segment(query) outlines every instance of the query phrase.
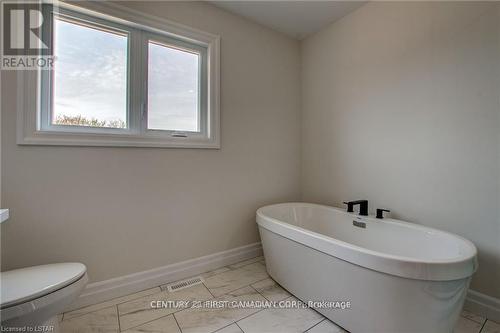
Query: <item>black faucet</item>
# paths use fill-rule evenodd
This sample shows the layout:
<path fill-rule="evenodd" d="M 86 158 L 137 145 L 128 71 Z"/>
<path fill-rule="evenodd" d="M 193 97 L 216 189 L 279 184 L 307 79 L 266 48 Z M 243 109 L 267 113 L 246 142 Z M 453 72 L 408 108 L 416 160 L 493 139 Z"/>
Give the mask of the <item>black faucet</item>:
<path fill-rule="evenodd" d="M 390 212 L 390 210 L 385 209 L 381 209 L 377 208 L 376 211 L 376 218 L 380 219 L 384 219 L 383 212 Z"/>
<path fill-rule="evenodd" d="M 368 200 L 358 200 L 354 201 L 345 202 L 343 203 L 347 205 L 347 212 L 351 212 L 355 211 L 353 209 L 354 205 L 360 205 L 359 214 L 359 215 L 364 216 L 368 216 Z"/>

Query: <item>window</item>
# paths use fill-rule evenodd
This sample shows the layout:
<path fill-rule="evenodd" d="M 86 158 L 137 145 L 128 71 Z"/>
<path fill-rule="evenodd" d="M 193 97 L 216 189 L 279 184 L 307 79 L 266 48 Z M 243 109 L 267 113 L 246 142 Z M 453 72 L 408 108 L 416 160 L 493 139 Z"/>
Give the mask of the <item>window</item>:
<path fill-rule="evenodd" d="M 116 5 L 96 4 L 100 12 L 112 12 L 115 16 L 110 16 L 64 4 L 44 15 L 44 19 L 50 19 L 51 31 L 43 33 L 51 35 L 55 60 L 52 70 L 39 70 L 35 81 L 31 73 L 21 73 L 25 94 L 24 107 L 19 117 L 21 135 L 17 137 L 20 144 L 177 147 L 219 148 L 218 71 L 219 38 L 215 36 L 149 16 L 122 9 Z M 33 91 L 37 91 L 36 97 L 31 96 Z"/>

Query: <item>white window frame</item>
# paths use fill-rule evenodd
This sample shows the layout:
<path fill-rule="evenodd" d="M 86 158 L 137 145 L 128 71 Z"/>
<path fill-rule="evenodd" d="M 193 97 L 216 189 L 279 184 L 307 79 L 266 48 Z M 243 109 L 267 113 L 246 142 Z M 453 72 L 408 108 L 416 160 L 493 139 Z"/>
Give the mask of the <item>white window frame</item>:
<path fill-rule="evenodd" d="M 90 25 L 103 25 L 109 29 L 128 33 L 128 93 L 127 128 L 123 129 L 77 126 L 52 125 L 50 119 L 50 70 L 18 70 L 17 121 L 17 143 L 21 145 L 109 146 L 192 148 L 220 148 L 220 85 L 219 81 L 220 61 L 220 37 L 112 3 L 98 2 L 87 2 L 84 8 L 59 2 L 55 10 L 58 16 L 68 15 L 74 20 L 88 21 Z M 199 132 L 185 132 L 147 129 L 147 62 L 148 40 L 153 40 L 164 44 L 189 50 L 200 54 L 200 71 Z"/>

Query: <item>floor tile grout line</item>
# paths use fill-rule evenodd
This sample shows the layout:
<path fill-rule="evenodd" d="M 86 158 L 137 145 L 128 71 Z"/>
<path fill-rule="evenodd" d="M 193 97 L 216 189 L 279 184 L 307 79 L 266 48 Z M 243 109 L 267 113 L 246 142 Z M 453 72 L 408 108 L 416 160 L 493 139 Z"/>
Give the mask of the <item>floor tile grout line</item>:
<path fill-rule="evenodd" d="M 121 332 L 120 315 L 119 317 L 118 305 L 115 305 L 116 312 L 117 316 L 118 328 L 119 332 Z"/>
<path fill-rule="evenodd" d="M 182 328 L 181 328 L 179 323 L 175 315 L 175 313 L 172 313 L 172 315 L 176 323 L 177 327 L 178 327 L 180 332 L 183 333 Z"/>
<path fill-rule="evenodd" d="M 269 309 L 269 307 L 265 307 L 261 309 L 238 320 L 234 322 L 240 329 L 241 330 L 244 332 L 244 330 L 238 325 L 238 321 L 239 322 L 256 314 Z M 284 299 L 282 300 L 285 300 L 293 296 L 290 296 Z M 249 286 L 253 288 L 251 285 Z"/>
<path fill-rule="evenodd" d="M 257 256 L 257 257 L 250 258 L 246 260 L 232 264 L 225 266 L 222 267 L 227 267 L 233 270 L 234 270 L 250 265 L 250 264 L 259 263 L 262 261 L 258 260 L 236 267 L 232 267 L 230 266 L 236 265 L 240 263 L 245 261 L 254 259 L 261 256 Z"/>
<path fill-rule="evenodd" d="M 266 301 L 271 302 L 273 302 L 264 295 L 253 287 L 251 285 L 251 287 L 255 289 L 259 294 L 260 295 L 266 299 Z"/>
<path fill-rule="evenodd" d="M 253 288 L 255 291 L 255 288 L 251 285 L 262 281 L 263 281 L 271 277 L 269 276 L 267 277 L 250 283 L 250 284 L 242 286 L 244 287 L 239 287 L 237 288 L 224 293 L 218 296 L 213 296 L 216 298 L 218 298 L 231 293 L 238 290 L 249 286 Z M 209 290 L 210 294 L 211 292 L 208 286 L 207 289 Z M 258 292 L 257 289 L 256 291 Z"/>
<path fill-rule="evenodd" d="M 130 327 L 122 331 L 120 329 L 120 332 L 125 332 L 132 329 L 136 329 L 141 326 L 147 324 L 151 323 L 158 320 L 165 318 L 171 315 L 173 316 L 178 326 L 179 326 L 179 331 L 180 329 L 182 333 L 182 331 L 178 323 L 177 323 L 177 319 L 176 319 L 174 314 L 179 312 L 183 310 L 179 310 L 175 312 L 173 312 L 168 314 L 157 318 L 152 320 L 149 320 L 138 325 L 136 325 L 132 327 Z"/>
<path fill-rule="evenodd" d="M 237 322 L 235 322 L 236 326 L 240 329 L 241 332 L 245 333 L 243 329 L 241 327 Z"/>
<path fill-rule="evenodd" d="M 267 309 L 269 308 L 263 308 L 253 313 L 241 318 L 236 321 L 232 322 L 235 324 L 243 331 L 239 325 L 238 326 L 238 322 L 239 322 L 250 317 Z"/>
<path fill-rule="evenodd" d="M 211 333 L 215 333 L 228 327 L 232 325 L 236 324 L 236 322 L 233 322 L 229 323 L 229 324 L 222 327 L 214 331 L 210 332 Z"/>
<path fill-rule="evenodd" d="M 245 267 L 252 264 L 258 263 L 261 261 L 253 261 L 255 262 L 248 263 L 244 265 L 236 267 L 232 267 L 230 266 L 235 265 L 239 263 L 240 262 L 232 264 L 221 267 L 218 269 L 226 267 L 232 271 L 237 270 L 241 268 Z M 222 272 L 220 273 L 214 274 L 213 276 L 221 274 L 226 272 Z M 258 257 L 256 257 L 252 258 L 246 260 L 250 260 L 256 258 Z M 244 261 L 246 261 L 245 259 Z"/>
<path fill-rule="evenodd" d="M 266 299 L 267 299 L 266 297 L 259 292 L 256 288 L 251 285 L 253 284 L 250 284 L 246 286 L 249 287 L 259 294 L 260 295 Z"/>
<path fill-rule="evenodd" d="M 481 322 L 467 317 L 462 314 L 464 312 L 462 311 L 460 315 L 460 317 L 470 320 L 479 324 L 483 325 L 487 319 L 486 317 L 482 317 L 483 316 L 477 315 L 478 316 L 479 316 L 483 318 L 485 319 L 481 321 L 483 322 Z M 477 314 L 472 313 L 475 315 Z"/>
<path fill-rule="evenodd" d="M 319 324 L 327 319 L 326 317 L 320 314 L 322 318 L 315 324 L 305 330 L 304 333 L 316 326 L 319 325 Z M 311 310 L 313 310 L 319 314 L 318 312 L 313 309 Z M 311 309 L 310 307 L 309 309 Z"/>
<path fill-rule="evenodd" d="M 128 330 L 134 328 L 136 328 L 145 324 L 151 323 L 152 322 L 166 317 L 169 315 L 173 315 L 176 313 L 178 313 L 185 310 L 193 308 L 192 307 L 191 305 L 190 307 L 182 308 L 183 309 L 178 309 L 175 311 L 157 318 L 155 319 L 149 320 L 140 324 L 134 326 L 126 329 Z M 206 301 L 214 298 L 215 297 L 211 297 L 203 300 L 201 301 Z M 192 301 L 191 301 L 189 302 L 194 302 Z"/>
<path fill-rule="evenodd" d="M 251 287 L 256 291 L 263 297 L 268 301 L 270 302 L 274 302 L 272 300 L 266 297 L 263 293 L 258 290 L 251 284 L 252 285 L 248 285 Z M 288 298 L 293 295 L 291 295 L 290 292 L 288 297 L 287 295 L 285 298 L 278 300 L 276 301 L 279 302 L 280 302 Z M 254 284 L 259 282 L 260 281 L 253 283 Z M 285 290 L 287 292 L 288 294 L 288 291 Z M 282 287 L 283 291 L 284 289 Z M 262 281 L 264 280 L 259 280 Z M 281 288 L 281 286 L 279 287 Z"/>
<path fill-rule="evenodd" d="M 162 316 L 151 320 L 146 321 L 134 326 L 130 327 L 125 330 L 135 329 L 143 325 L 148 324 L 157 320 L 162 319 L 170 315 L 173 315 L 175 312 Z"/>
<path fill-rule="evenodd" d="M 242 286 L 244 287 L 239 287 L 235 289 L 228 291 L 218 296 L 213 296 L 216 298 L 218 298 L 231 293 L 238 290 L 249 286 L 251 287 L 251 285 L 262 281 L 268 278 L 269 278 L 269 276 L 263 279 L 252 282 L 250 284 L 246 285 Z M 210 289 L 207 286 L 207 288 L 211 294 L 211 292 Z M 254 290 L 255 288 L 252 287 Z"/>
<path fill-rule="evenodd" d="M 129 330 L 133 328 L 136 328 L 145 324 L 151 323 L 152 322 L 166 317 L 170 315 L 175 315 L 173 314 L 178 313 L 187 309 L 191 309 L 193 307 L 191 306 L 192 307 L 188 307 L 181 309 L 179 309 L 175 311 L 157 318 L 150 320 L 147 321 L 129 328 L 126 329 Z M 212 298 L 207 298 L 209 299 L 203 300 L 205 301 L 210 299 Z M 149 310 L 144 310 L 147 311 Z"/>
<path fill-rule="evenodd" d="M 260 280 L 258 280 L 249 284 L 250 286 L 257 283 L 261 282 L 267 279 L 272 279 L 270 280 L 275 281 L 268 275 L 269 276 Z"/>
<path fill-rule="evenodd" d="M 208 291 L 212 296 L 213 298 L 217 298 L 216 297 L 210 290 L 206 285 L 205 282 L 202 282 L 202 283 Z"/>
<path fill-rule="evenodd" d="M 125 330 L 124 331 L 132 329 L 135 329 L 143 325 L 148 324 L 157 320 L 162 319 L 170 315 L 172 315 L 177 312 L 175 312 L 173 312 L 166 315 L 150 320 L 146 321 L 134 326 L 130 327 Z M 183 310 L 181 310 L 177 311 L 178 312 Z"/>
<path fill-rule="evenodd" d="M 483 331 L 484 327 L 485 326 L 487 321 L 489 320 L 487 318 L 482 325 L 479 331 L 479 333 L 481 333 Z"/>
<path fill-rule="evenodd" d="M 81 316 L 96 312 L 109 307 L 116 306 L 136 300 L 140 298 L 153 295 L 159 292 L 154 293 L 141 296 L 125 301 L 117 303 L 114 303 L 110 305 L 103 308 L 83 313 L 67 319 L 65 320 L 69 320 L 75 318 L 81 317 Z M 113 300 L 121 297 L 125 297 L 131 295 L 142 292 L 146 290 L 159 288 L 159 286 L 156 286 L 156 287 L 144 289 L 135 293 L 113 298 L 102 302 L 90 305 L 70 311 L 64 312 L 64 314 L 70 313 L 74 311 L 76 311 L 83 308 L 93 306 L 107 302 L 109 302 Z M 160 287 L 160 291 L 161 293 L 161 289 Z M 64 321 L 64 317 L 63 315 L 63 319 Z"/>
<path fill-rule="evenodd" d="M 116 304 L 112 304 L 105 307 L 86 313 L 76 316 L 69 318 L 64 320 L 65 322 L 72 321 L 72 320 L 80 318 L 86 315 L 92 314 L 96 312 L 111 308 L 117 306 Z M 63 317 L 64 319 L 64 314 Z M 62 323 L 62 320 L 61 321 Z"/>
<path fill-rule="evenodd" d="M 270 300 L 260 292 L 254 287 L 251 285 L 247 285 L 254 290 L 267 301 L 272 302 L 271 300 Z"/>
<path fill-rule="evenodd" d="M 251 284 L 248 284 L 243 286 L 232 290 L 222 294 L 218 296 L 214 296 L 215 299 L 217 299 L 223 296 L 228 295 L 234 292 L 244 288 L 250 287 L 254 290 L 261 295 L 255 288 L 251 286 Z M 253 284 L 263 280 L 258 280 L 260 281 L 252 282 L 252 285 Z M 207 289 L 209 289 L 208 287 Z M 210 290 L 209 291 L 210 293 Z"/>
<path fill-rule="evenodd" d="M 315 327 L 321 323 L 326 320 L 326 318 L 322 318 L 324 319 L 322 320 L 310 327 L 306 329 L 303 333 L 305 333 Z"/>

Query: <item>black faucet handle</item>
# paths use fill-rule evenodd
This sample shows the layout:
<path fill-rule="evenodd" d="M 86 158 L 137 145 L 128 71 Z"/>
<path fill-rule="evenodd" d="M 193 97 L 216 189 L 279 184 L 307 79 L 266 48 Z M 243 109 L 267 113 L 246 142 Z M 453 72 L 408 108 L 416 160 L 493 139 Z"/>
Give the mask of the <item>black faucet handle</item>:
<path fill-rule="evenodd" d="M 381 209 L 377 208 L 376 211 L 376 218 L 380 219 L 384 219 L 383 212 L 390 212 L 390 210 L 386 209 Z"/>
<path fill-rule="evenodd" d="M 342 202 L 347 205 L 347 212 L 352 212 L 350 213 L 354 212 L 353 207 L 353 205 L 354 207 L 353 202 Z"/>

